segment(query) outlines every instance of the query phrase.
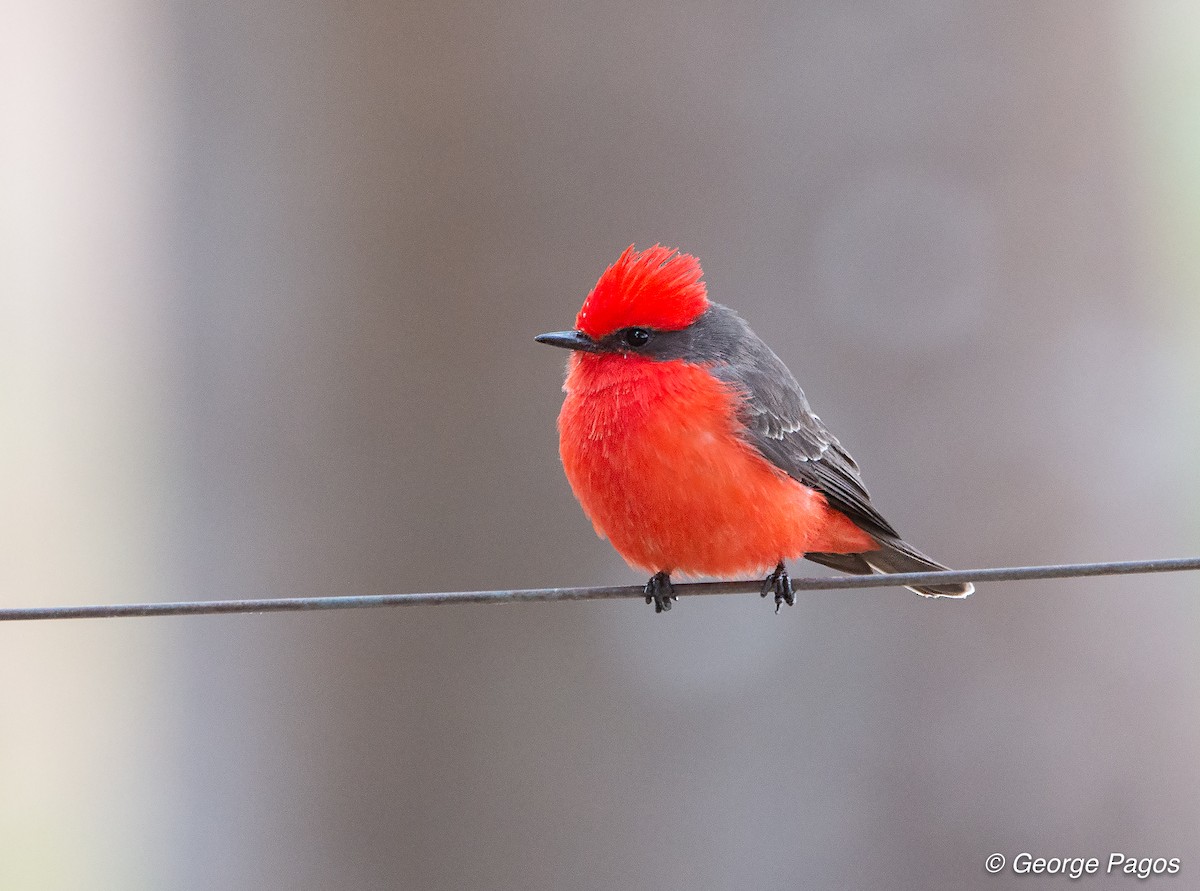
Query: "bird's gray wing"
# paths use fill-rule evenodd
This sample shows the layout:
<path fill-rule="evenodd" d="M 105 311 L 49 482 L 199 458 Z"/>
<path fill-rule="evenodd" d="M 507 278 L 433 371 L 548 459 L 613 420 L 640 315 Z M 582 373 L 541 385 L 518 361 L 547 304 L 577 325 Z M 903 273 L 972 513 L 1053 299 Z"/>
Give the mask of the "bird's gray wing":
<path fill-rule="evenodd" d="M 832 507 L 846 515 L 857 525 L 871 535 L 898 538 L 898 534 L 870 502 L 870 496 L 862 481 L 857 464 L 811 409 L 799 385 L 782 361 L 756 336 L 750 333 L 750 338 L 731 360 L 713 365 L 711 372 L 741 394 L 740 419 L 744 426 L 743 436 L 760 454 L 795 480 L 822 493 Z"/>

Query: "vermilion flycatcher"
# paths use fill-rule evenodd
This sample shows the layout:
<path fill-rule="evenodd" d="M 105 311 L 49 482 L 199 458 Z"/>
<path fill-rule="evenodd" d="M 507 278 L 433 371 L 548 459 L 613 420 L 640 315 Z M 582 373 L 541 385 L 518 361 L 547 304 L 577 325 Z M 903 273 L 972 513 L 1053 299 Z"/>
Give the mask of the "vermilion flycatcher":
<path fill-rule="evenodd" d="M 570 485 L 595 528 L 633 566 L 654 573 L 646 586 L 647 601 L 662 613 L 674 598 L 671 573 L 724 577 L 768 571 L 762 594 L 774 593 L 776 605 L 795 602 L 784 560 L 802 557 L 853 574 L 946 570 L 904 541 L 872 505 L 855 461 L 811 410 L 803 392 L 785 365 L 730 308 L 708 300 L 698 259 L 657 245 L 640 253 L 631 246 L 601 276 L 576 317 L 575 330 L 539 335 L 536 341 L 572 350 L 559 422 L 561 457 Z M 969 583 L 912 588 L 924 596 L 965 597 L 974 591 Z"/>

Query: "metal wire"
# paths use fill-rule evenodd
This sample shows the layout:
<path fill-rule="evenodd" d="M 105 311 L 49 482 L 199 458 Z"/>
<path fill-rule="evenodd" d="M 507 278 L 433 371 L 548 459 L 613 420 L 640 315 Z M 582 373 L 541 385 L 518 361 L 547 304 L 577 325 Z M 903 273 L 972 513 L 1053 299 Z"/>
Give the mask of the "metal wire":
<path fill-rule="evenodd" d="M 449 604 L 490 604 L 644 598 L 642 585 L 398 594 L 333 596 L 12 608 L 0 608 L 0 621 L 30 621 L 37 620 L 285 612 Z M 997 568 L 860 576 L 792 578 L 794 590 L 835 590 L 917 585 L 1087 577 L 1200 570 L 1200 557 L 1155 560 Z M 678 596 L 760 593 L 762 580 L 737 581 L 676 584 L 673 589 Z"/>

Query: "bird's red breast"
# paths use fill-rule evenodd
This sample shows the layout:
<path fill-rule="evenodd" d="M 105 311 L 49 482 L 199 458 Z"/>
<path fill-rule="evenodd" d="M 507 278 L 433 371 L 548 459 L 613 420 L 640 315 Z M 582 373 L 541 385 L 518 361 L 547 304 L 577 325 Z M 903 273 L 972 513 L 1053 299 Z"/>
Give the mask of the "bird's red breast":
<path fill-rule="evenodd" d="M 561 455 L 569 483 L 595 527 L 631 565 L 654 572 L 663 570 L 694 575 L 730 576 L 767 570 L 783 559 L 802 557 L 806 552 L 857 553 L 877 547 L 876 542 L 841 513 L 829 507 L 824 496 L 781 472 L 744 441 L 738 416 L 739 394 L 699 365 L 681 361 L 655 361 L 635 355 L 573 353 L 559 423 Z"/>

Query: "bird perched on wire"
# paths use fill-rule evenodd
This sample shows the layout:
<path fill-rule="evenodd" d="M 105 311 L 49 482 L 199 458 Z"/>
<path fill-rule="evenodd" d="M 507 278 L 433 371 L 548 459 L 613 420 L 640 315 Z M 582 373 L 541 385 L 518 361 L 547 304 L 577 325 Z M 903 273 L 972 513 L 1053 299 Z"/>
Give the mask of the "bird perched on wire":
<path fill-rule="evenodd" d="M 776 606 L 795 603 L 785 561 L 802 557 L 851 574 L 933 571 L 947 569 L 907 544 L 871 503 L 855 461 L 812 411 L 803 392 L 786 366 L 734 311 L 709 299 L 697 258 L 657 245 L 639 253 L 631 245 L 600 277 L 575 318 L 575 329 L 539 335 L 536 341 L 571 350 L 559 423 L 560 453 L 569 484 L 595 528 L 634 567 L 653 573 L 644 591 L 658 613 L 671 608 L 673 574 L 726 577 L 767 572 L 761 594 L 774 594 Z M 974 591 L 971 583 L 912 587 L 923 596 L 965 597 Z"/>

